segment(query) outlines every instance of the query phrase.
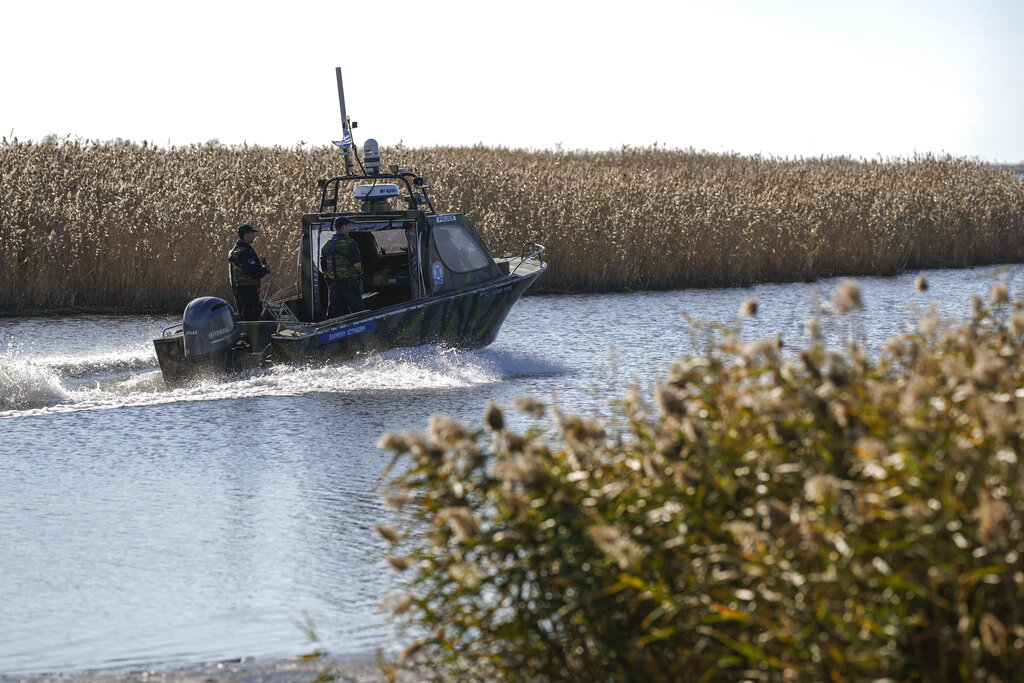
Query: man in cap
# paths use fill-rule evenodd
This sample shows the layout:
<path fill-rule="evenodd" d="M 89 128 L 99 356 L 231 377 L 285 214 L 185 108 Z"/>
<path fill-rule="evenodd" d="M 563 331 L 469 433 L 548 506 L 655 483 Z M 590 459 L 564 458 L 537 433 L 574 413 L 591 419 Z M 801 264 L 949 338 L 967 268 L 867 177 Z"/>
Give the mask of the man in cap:
<path fill-rule="evenodd" d="M 270 273 L 265 260 L 259 257 L 252 245 L 259 230 L 248 224 L 243 224 L 236 229 L 239 238 L 229 255 L 229 277 L 235 300 L 239 320 L 259 320 L 262 311 L 259 298 L 261 278 Z"/>
<path fill-rule="evenodd" d="M 346 314 L 366 310 L 361 297 L 360 277 L 363 271 L 358 244 L 349 235 L 352 222 L 348 217 L 340 216 L 335 219 L 333 224 L 334 234 L 331 240 L 322 247 L 320 257 L 320 268 L 329 283 L 329 294 L 328 317 L 333 318 Z"/>

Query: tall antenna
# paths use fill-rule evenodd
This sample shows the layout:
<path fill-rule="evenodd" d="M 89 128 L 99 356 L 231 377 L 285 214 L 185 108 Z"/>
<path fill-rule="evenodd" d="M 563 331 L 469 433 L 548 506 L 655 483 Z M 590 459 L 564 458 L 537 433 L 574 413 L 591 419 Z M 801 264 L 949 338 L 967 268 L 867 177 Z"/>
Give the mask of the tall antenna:
<path fill-rule="evenodd" d="M 341 68 L 336 66 L 336 73 L 341 116 L 343 129 L 343 139 L 334 143 L 341 148 L 345 160 L 346 174 L 353 175 L 355 170 L 355 166 L 353 158 L 353 146 L 352 129 L 346 111 Z"/>

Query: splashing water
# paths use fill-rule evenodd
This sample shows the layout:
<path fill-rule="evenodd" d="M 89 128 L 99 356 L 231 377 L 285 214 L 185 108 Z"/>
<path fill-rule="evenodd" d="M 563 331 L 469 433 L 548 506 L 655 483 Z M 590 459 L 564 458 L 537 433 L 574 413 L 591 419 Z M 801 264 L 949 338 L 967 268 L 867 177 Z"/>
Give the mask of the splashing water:
<path fill-rule="evenodd" d="M 66 399 L 67 391 L 61 384 L 59 377 L 49 367 L 29 361 L 12 360 L 9 354 L 0 355 L 0 415 L 5 415 L 8 411 L 28 409 L 58 403 Z"/>
<path fill-rule="evenodd" d="M 496 383 L 512 377 L 557 374 L 562 370 L 551 363 L 519 354 L 489 349 L 462 352 L 430 346 L 394 350 L 324 366 L 279 366 L 207 380 L 194 386 L 169 390 L 164 384 L 152 350 L 139 348 L 71 356 L 34 356 L 22 347 L 10 348 L 0 356 L 0 418 L 184 402 L 272 396 L 293 396 L 314 393 L 358 393 L 431 389 L 456 389 Z"/>

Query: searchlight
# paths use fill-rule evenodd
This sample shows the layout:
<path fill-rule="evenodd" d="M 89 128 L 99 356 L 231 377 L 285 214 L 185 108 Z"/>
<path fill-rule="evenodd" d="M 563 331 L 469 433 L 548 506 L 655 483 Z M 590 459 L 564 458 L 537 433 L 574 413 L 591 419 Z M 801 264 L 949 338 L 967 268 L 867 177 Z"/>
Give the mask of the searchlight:
<path fill-rule="evenodd" d="M 366 140 L 364 144 L 363 166 L 367 175 L 377 175 L 380 171 L 381 162 L 377 140 L 371 138 Z"/>

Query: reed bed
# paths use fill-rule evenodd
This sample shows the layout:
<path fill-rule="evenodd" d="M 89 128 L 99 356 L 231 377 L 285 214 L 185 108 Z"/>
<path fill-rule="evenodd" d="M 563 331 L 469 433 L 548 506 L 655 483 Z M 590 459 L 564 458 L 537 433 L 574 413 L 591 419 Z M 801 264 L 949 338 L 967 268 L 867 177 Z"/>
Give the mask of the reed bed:
<path fill-rule="evenodd" d="M 888 274 L 910 269 L 1024 261 L 1024 185 L 1009 171 L 968 160 L 925 156 L 905 160 L 856 162 L 844 159 L 781 160 L 652 148 L 599 152 L 538 152 L 485 148 L 384 149 L 385 161 L 425 174 L 438 210 L 465 210 L 498 254 L 518 252 L 527 240 L 547 244 L 550 267 L 536 291 L 592 292 L 739 285 L 765 281 L 792 281 L 847 274 Z M 205 294 L 229 297 L 225 261 L 238 225 L 246 221 L 262 229 L 256 247 L 273 269 L 268 291 L 292 285 L 299 217 L 317 208 L 316 180 L 339 173 L 344 166 L 336 150 L 197 145 L 167 149 L 141 144 L 48 140 L 36 143 L 5 139 L 0 147 L 0 313 L 67 310 L 177 311 L 192 297 Z"/>
<path fill-rule="evenodd" d="M 890 339 L 877 360 L 853 339 L 840 349 L 826 349 L 820 329 L 831 323 L 812 321 L 808 344 L 783 348 L 777 337 L 746 344 L 726 333 L 703 355 L 679 359 L 650 401 L 634 390 L 623 398 L 613 422 L 572 414 L 532 398 L 516 399 L 514 406 L 537 419 L 525 433 L 511 428 L 501 407 L 489 405 L 479 428 L 434 415 L 426 432 L 388 433 L 379 443 L 396 457 L 383 495 L 398 510 L 396 525 L 378 526 L 402 586 L 385 603 L 410 641 L 392 667 L 418 670 L 418 680 L 591 681 L 1019 681 L 1024 667 L 1024 341 L 1024 300 L 1010 301 L 1005 285 L 998 284 L 987 305 L 978 297 L 970 320 L 942 320 L 934 310 L 924 312 L 914 330 Z M 861 306 L 857 284 L 847 280 L 836 290 L 832 316 Z"/>

